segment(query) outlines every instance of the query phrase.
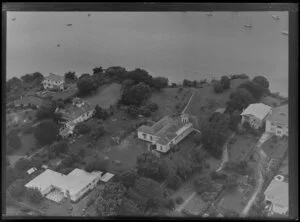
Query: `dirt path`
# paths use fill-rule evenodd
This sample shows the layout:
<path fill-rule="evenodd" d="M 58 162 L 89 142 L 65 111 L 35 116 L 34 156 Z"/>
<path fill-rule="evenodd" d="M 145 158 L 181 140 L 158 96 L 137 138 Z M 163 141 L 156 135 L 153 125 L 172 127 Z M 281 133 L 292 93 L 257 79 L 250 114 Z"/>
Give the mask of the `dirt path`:
<path fill-rule="evenodd" d="M 218 172 L 223 169 L 225 163 L 229 161 L 228 150 L 228 142 L 237 134 L 235 133 L 234 133 L 229 137 L 224 145 L 223 151 L 222 160 L 220 167 L 216 170 Z"/>
<path fill-rule="evenodd" d="M 263 152 L 261 149 L 261 145 L 266 142 L 266 141 L 272 137 L 272 135 L 267 133 L 264 133 L 259 140 L 256 146 L 257 151 L 255 152 L 259 153 L 259 158 L 256 170 L 259 176 L 258 182 L 254 192 L 244 209 L 241 213 L 240 216 L 243 217 L 247 216 L 252 206 L 255 202 L 257 195 L 261 192 L 263 183 L 264 181 L 262 173 L 263 167 L 262 165 L 265 160 L 265 157 Z"/>
<path fill-rule="evenodd" d="M 184 109 L 183 108 L 182 114 L 185 113 L 185 112 L 189 105 L 195 93 L 195 92 L 194 90 L 187 104 Z"/>
<path fill-rule="evenodd" d="M 177 207 L 175 211 L 181 212 L 181 211 L 188 203 L 196 194 L 196 192 L 193 192 L 181 205 Z"/>

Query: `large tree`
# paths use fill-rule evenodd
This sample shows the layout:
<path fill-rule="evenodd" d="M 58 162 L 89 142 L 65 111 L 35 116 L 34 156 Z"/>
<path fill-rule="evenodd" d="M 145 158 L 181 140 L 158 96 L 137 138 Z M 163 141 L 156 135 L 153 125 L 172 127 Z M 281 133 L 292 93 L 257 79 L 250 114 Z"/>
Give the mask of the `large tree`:
<path fill-rule="evenodd" d="M 18 179 L 12 183 L 8 188 L 8 191 L 11 196 L 17 198 L 21 197 L 25 194 L 26 188 L 25 186 L 26 182 L 24 179 Z"/>
<path fill-rule="evenodd" d="M 94 116 L 99 119 L 105 120 L 109 117 L 109 113 L 104 109 L 98 105 L 96 105 L 95 110 L 95 114 Z"/>
<path fill-rule="evenodd" d="M 249 105 L 253 103 L 255 103 L 256 100 L 254 99 L 252 95 L 247 89 L 243 88 L 238 88 L 236 91 L 231 94 L 230 95 L 230 99 L 227 103 L 227 107 L 230 112 L 234 112 L 232 111 L 237 110 L 241 111 Z"/>
<path fill-rule="evenodd" d="M 106 160 L 94 160 L 90 162 L 89 162 L 86 167 L 85 170 L 88 172 L 98 171 L 105 172 L 107 171 L 109 162 Z"/>
<path fill-rule="evenodd" d="M 129 71 L 127 74 L 127 78 L 133 80 L 135 83 L 136 84 L 143 82 L 144 83 L 151 87 L 153 86 L 153 79 L 151 75 L 145 70 L 138 68 L 132 71 Z"/>
<path fill-rule="evenodd" d="M 70 71 L 66 73 L 65 72 L 64 78 L 65 76 L 65 80 L 70 81 L 77 81 L 78 78 L 77 77 L 75 73 L 76 72 L 72 72 Z"/>
<path fill-rule="evenodd" d="M 59 116 L 55 114 L 55 111 L 57 107 L 57 103 L 54 101 L 50 101 L 52 102 L 46 102 L 39 107 L 36 113 L 36 118 L 39 120 L 50 118 L 53 118 L 55 116 Z"/>
<path fill-rule="evenodd" d="M 269 88 L 269 82 L 266 77 L 262 76 L 255 76 L 252 80 L 252 81 L 257 83 L 261 86 L 267 89 Z"/>
<path fill-rule="evenodd" d="M 7 146 L 7 151 L 12 151 L 16 149 L 19 149 L 21 146 L 21 140 L 18 134 L 18 131 L 16 130 L 11 130 L 7 133 L 6 137 L 8 148 Z"/>
<path fill-rule="evenodd" d="M 224 90 L 225 89 L 229 89 L 230 87 L 230 79 L 226 76 L 222 76 L 221 79 L 220 83 L 222 84 Z"/>
<path fill-rule="evenodd" d="M 35 137 L 41 145 L 45 145 L 50 144 L 55 140 L 58 134 L 59 129 L 58 125 L 51 120 L 45 120 L 41 122 L 40 122 L 36 128 L 34 132 L 34 135 Z"/>
<path fill-rule="evenodd" d="M 38 204 L 42 202 L 43 198 L 42 194 L 41 193 L 38 189 L 31 188 L 27 188 L 26 191 L 26 195 L 29 201 L 35 204 Z"/>
<path fill-rule="evenodd" d="M 141 103 L 151 97 L 151 90 L 149 86 L 144 83 L 139 83 L 133 86 L 129 89 L 123 92 L 122 98 L 122 102 L 126 105 L 137 105 L 137 106 L 141 105 Z"/>
<path fill-rule="evenodd" d="M 134 201 L 125 197 L 122 202 L 122 204 L 120 214 L 126 216 L 137 216 L 142 215 L 138 206 Z"/>
<path fill-rule="evenodd" d="M 103 68 L 100 66 L 101 67 L 97 67 L 93 68 L 93 73 L 94 75 L 99 73 L 103 73 Z"/>
<path fill-rule="evenodd" d="M 220 82 L 216 82 L 214 85 L 214 92 L 217 93 L 222 93 L 224 91 L 224 87 L 223 86 Z"/>
<path fill-rule="evenodd" d="M 54 156 L 56 156 L 60 154 L 61 153 L 67 153 L 69 149 L 69 145 L 67 141 L 62 140 L 62 141 L 57 142 L 49 146 L 49 151 L 47 152 L 53 153 Z"/>
<path fill-rule="evenodd" d="M 133 170 L 129 170 L 124 172 L 120 175 L 120 180 L 121 180 L 125 187 L 130 188 L 128 187 L 133 187 L 135 183 L 135 182 L 138 177 L 137 173 Z"/>
<path fill-rule="evenodd" d="M 98 83 L 93 77 L 89 76 L 81 76 L 77 82 L 78 93 L 79 92 L 81 94 L 87 94 L 97 89 L 99 85 L 98 84 Z"/>
<path fill-rule="evenodd" d="M 244 88 L 248 90 L 252 95 L 255 100 L 258 101 L 259 101 L 261 97 L 265 94 L 270 94 L 269 89 L 262 86 L 258 83 L 254 81 L 247 81 L 238 86 L 238 88 Z"/>
<path fill-rule="evenodd" d="M 163 89 L 161 88 L 166 88 L 168 85 L 168 79 L 164 77 L 157 77 L 153 78 L 153 87 L 159 90 Z"/>
<path fill-rule="evenodd" d="M 106 77 L 113 80 L 122 80 L 126 79 L 127 75 L 127 70 L 125 68 L 118 66 L 112 66 L 114 67 L 110 67 L 105 70 L 105 72 L 104 72 Z"/>
<path fill-rule="evenodd" d="M 145 152 L 147 153 L 143 153 L 138 156 L 137 157 L 137 171 L 139 175 L 152 178 L 156 180 L 160 179 L 159 166 L 159 161 L 160 163 L 159 157 L 150 152 Z"/>
<path fill-rule="evenodd" d="M 126 189 L 121 183 L 117 183 L 111 181 L 106 184 L 102 190 L 100 190 L 98 197 L 96 200 L 96 210 L 99 216 L 115 216 L 120 214 L 122 209 L 124 194 L 125 196 Z"/>

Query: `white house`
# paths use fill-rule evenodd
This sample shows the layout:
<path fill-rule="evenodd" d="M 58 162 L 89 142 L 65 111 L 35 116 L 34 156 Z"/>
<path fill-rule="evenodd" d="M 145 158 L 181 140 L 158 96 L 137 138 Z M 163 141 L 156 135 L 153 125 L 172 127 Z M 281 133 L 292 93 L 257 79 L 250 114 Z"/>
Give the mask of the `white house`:
<path fill-rule="evenodd" d="M 184 114 L 179 117 L 174 117 L 174 118 L 167 116 L 163 118 L 150 127 L 150 126 L 143 125 L 137 129 L 137 133 L 139 139 L 143 140 L 155 145 L 157 151 L 164 153 L 168 152 L 172 147 L 177 144 L 194 130 L 193 125 L 190 121 L 188 115 Z"/>
<path fill-rule="evenodd" d="M 288 197 L 289 199 L 288 184 L 288 183 L 284 181 L 282 176 L 278 176 L 273 179 L 268 187 L 264 193 L 265 197 L 265 200 L 266 204 L 270 206 L 269 209 L 269 213 L 271 216 L 276 214 L 281 215 L 286 215 L 288 214 L 289 204 Z"/>
<path fill-rule="evenodd" d="M 64 90 L 64 86 L 65 82 L 64 77 L 54 74 L 50 73 L 49 76 L 45 77 L 43 81 L 42 82 L 44 89 L 58 89 L 62 91 Z"/>
<path fill-rule="evenodd" d="M 45 171 L 25 185 L 25 187 L 30 188 L 37 188 L 41 193 L 45 197 L 56 202 L 61 202 L 64 198 L 68 197 L 74 202 L 78 201 L 83 195 L 94 188 L 98 182 L 103 176 L 105 182 L 111 179 L 113 177 L 112 173 L 107 176 L 105 173 L 102 177 L 102 172 L 93 172 L 89 173 L 83 170 L 76 168 L 67 175 L 66 175 L 47 169 Z"/>
<path fill-rule="evenodd" d="M 271 107 L 266 105 L 262 103 L 258 103 L 254 104 L 251 104 L 243 111 L 241 115 L 242 117 L 242 123 L 247 122 L 245 121 L 249 122 L 250 126 L 256 129 L 258 129 L 263 126 L 263 124 L 265 121 L 266 117 L 271 111 Z"/>
<path fill-rule="evenodd" d="M 278 136 L 280 137 L 284 136 L 288 136 L 288 104 L 285 105 L 277 107 L 274 107 L 271 112 L 266 118 L 266 127 L 265 131 L 268 132 L 273 133 Z"/>

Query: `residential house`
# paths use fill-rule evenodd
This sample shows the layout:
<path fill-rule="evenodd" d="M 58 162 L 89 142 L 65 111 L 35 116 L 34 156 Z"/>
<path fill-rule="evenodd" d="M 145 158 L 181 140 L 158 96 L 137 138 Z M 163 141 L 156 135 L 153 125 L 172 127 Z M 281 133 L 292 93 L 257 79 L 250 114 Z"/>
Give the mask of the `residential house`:
<path fill-rule="evenodd" d="M 65 81 L 64 77 L 54 74 L 50 73 L 49 76 L 45 77 L 43 81 L 42 82 L 44 89 L 57 89 L 61 91 L 65 90 L 64 89 Z"/>
<path fill-rule="evenodd" d="M 139 139 L 146 141 L 155 146 L 157 151 L 164 153 L 168 152 L 173 146 L 177 144 L 193 131 L 194 131 L 193 124 L 190 120 L 189 116 L 186 114 L 182 114 L 184 115 L 173 117 L 167 116 L 163 118 L 151 126 L 142 125 L 142 126 L 138 128 L 137 133 Z"/>
<path fill-rule="evenodd" d="M 77 124 L 86 120 L 90 118 L 94 115 L 95 109 L 95 107 L 84 101 L 77 98 L 75 98 L 72 104 L 67 107 L 63 111 L 61 108 L 58 112 L 62 113 L 62 118 L 66 120 L 67 121 L 60 131 L 60 135 L 65 138 L 72 134 L 76 124 Z"/>
<path fill-rule="evenodd" d="M 66 175 L 47 169 L 42 173 L 25 185 L 25 187 L 30 188 L 37 188 L 41 193 L 46 198 L 59 203 L 65 198 L 70 198 L 71 201 L 76 202 L 85 194 L 90 190 L 94 189 L 98 181 L 108 182 L 114 175 L 109 173 L 102 175 L 102 172 L 98 171 L 89 173 L 83 170 L 76 168 L 67 175 Z"/>
<path fill-rule="evenodd" d="M 288 183 L 284 181 L 283 176 L 278 176 L 273 179 L 264 193 L 265 197 L 265 200 L 266 204 L 270 206 L 269 209 L 269 214 L 270 216 L 281 215 L 286 215 L 288 214 L 289 204 L 289 200 L 288 202 L 289 197 L 288 188 Z"/>
<path fill-rule="evenodd" d="M 247 122 L 251 125 L 250 126 L 256 129 L 258 129 L 262 127 L 268 114 L 271 112 L 271 107 L 266 105 L 262 103 L 257 103 L 255 104 L 251 104 L 243 111 L 241 115 L 242 117 L 242 123 Z"/>
<path fill-rule="evenodd" d="M 226 108 L 217 108 L 214 113 L 217 113 L 224 114 L 226 110 Z"/>
<path fill-rule="evenodd" d="M 273 133 L 277 136 L 280 137 L 284 136 L 288 136 L 288 104 L 285 105 L 277 107 L 274 107 L 271 111 L 271 112 L 266 118 L 266 127 L 265 131 L 268 132 Z"/>

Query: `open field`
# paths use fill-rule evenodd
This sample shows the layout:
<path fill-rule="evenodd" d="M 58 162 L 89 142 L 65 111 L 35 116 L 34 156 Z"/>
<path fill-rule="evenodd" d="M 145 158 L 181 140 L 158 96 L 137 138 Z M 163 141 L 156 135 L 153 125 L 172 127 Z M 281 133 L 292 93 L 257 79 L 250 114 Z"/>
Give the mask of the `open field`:
<path fill-rule="evenodd" d="M 243 193 L 238 189 L 236 189 L 236 190 L 230 193 L 227 193 L 223 196 L 218 204 L 219 209 L 221 209 L 222 213 L 224 213 L 228 211 L 233 211 L 237 213 L 240 213 L 243 209 L 245 205 L 245 204 L 243 201 Z"/>
<path fill-rule="evenodd" d="M 194 115 L 199 118 L 200 123 L 204 123 L 217 108 L 219 108 L 226 107 L 226 103 L 229 99 L 230 94 L 235 91 L 236 87 L 243 83 L 244 82 L 249 80 L 246 79 L 233 79 L 235 80 L 231 80 L 231 84 L 230 89 L 226 90 L 222 93 L 216 94 L 213 89 L 213 85 L 209 85 L 205 86 L 202 88 L 196 88 L 195 90 L 195 94 L 190 104 L 186 110 L 186 113 L 193 115 Z"/>
<path fill-rule="evenodd" d="M 268 157 L 275 158 L 279 158 L 283 157 L 284 152 L 288 149 L 288 139 L 278 139 L 278 141 L 274 141 L 273 139 L 274 137 L 264 143 L 261 147 L 262 150 L 266 153 Z"/>
<path fill-rule="evenodd" d="M 188 100 L 190 95 L 189 93 L 188 93 L 190 89 L 186 88 L 183 88 L 182 92 L 179 93 L 179 88 L 166 88 L 164 89 L 163 89 L 159 92 L 153 92 L 151 97 L 148 102 L 148 104 L 151 103 L 155 103 L 159 106 L 159 110 L 157 112 L 157 116 L 160 118 L 165 117 L 163 116 L 169 115 L 175 112 L 176 112 L 176 107 L 175 109 L 176 104 L 181 104 Z"/>
<path fill-rule="evenodd" d="M 101 86 L 98 90 L 96 94 L 85 98 L 87 102 L 88 102 L 93 105 L 98 105 L 103 108 L 108 108 L 112 105 L 116 104 L 117 102 L 121 97 L 121 85 L 116 83 L 112 83 L 114 84 L 105 85 Z"/>

